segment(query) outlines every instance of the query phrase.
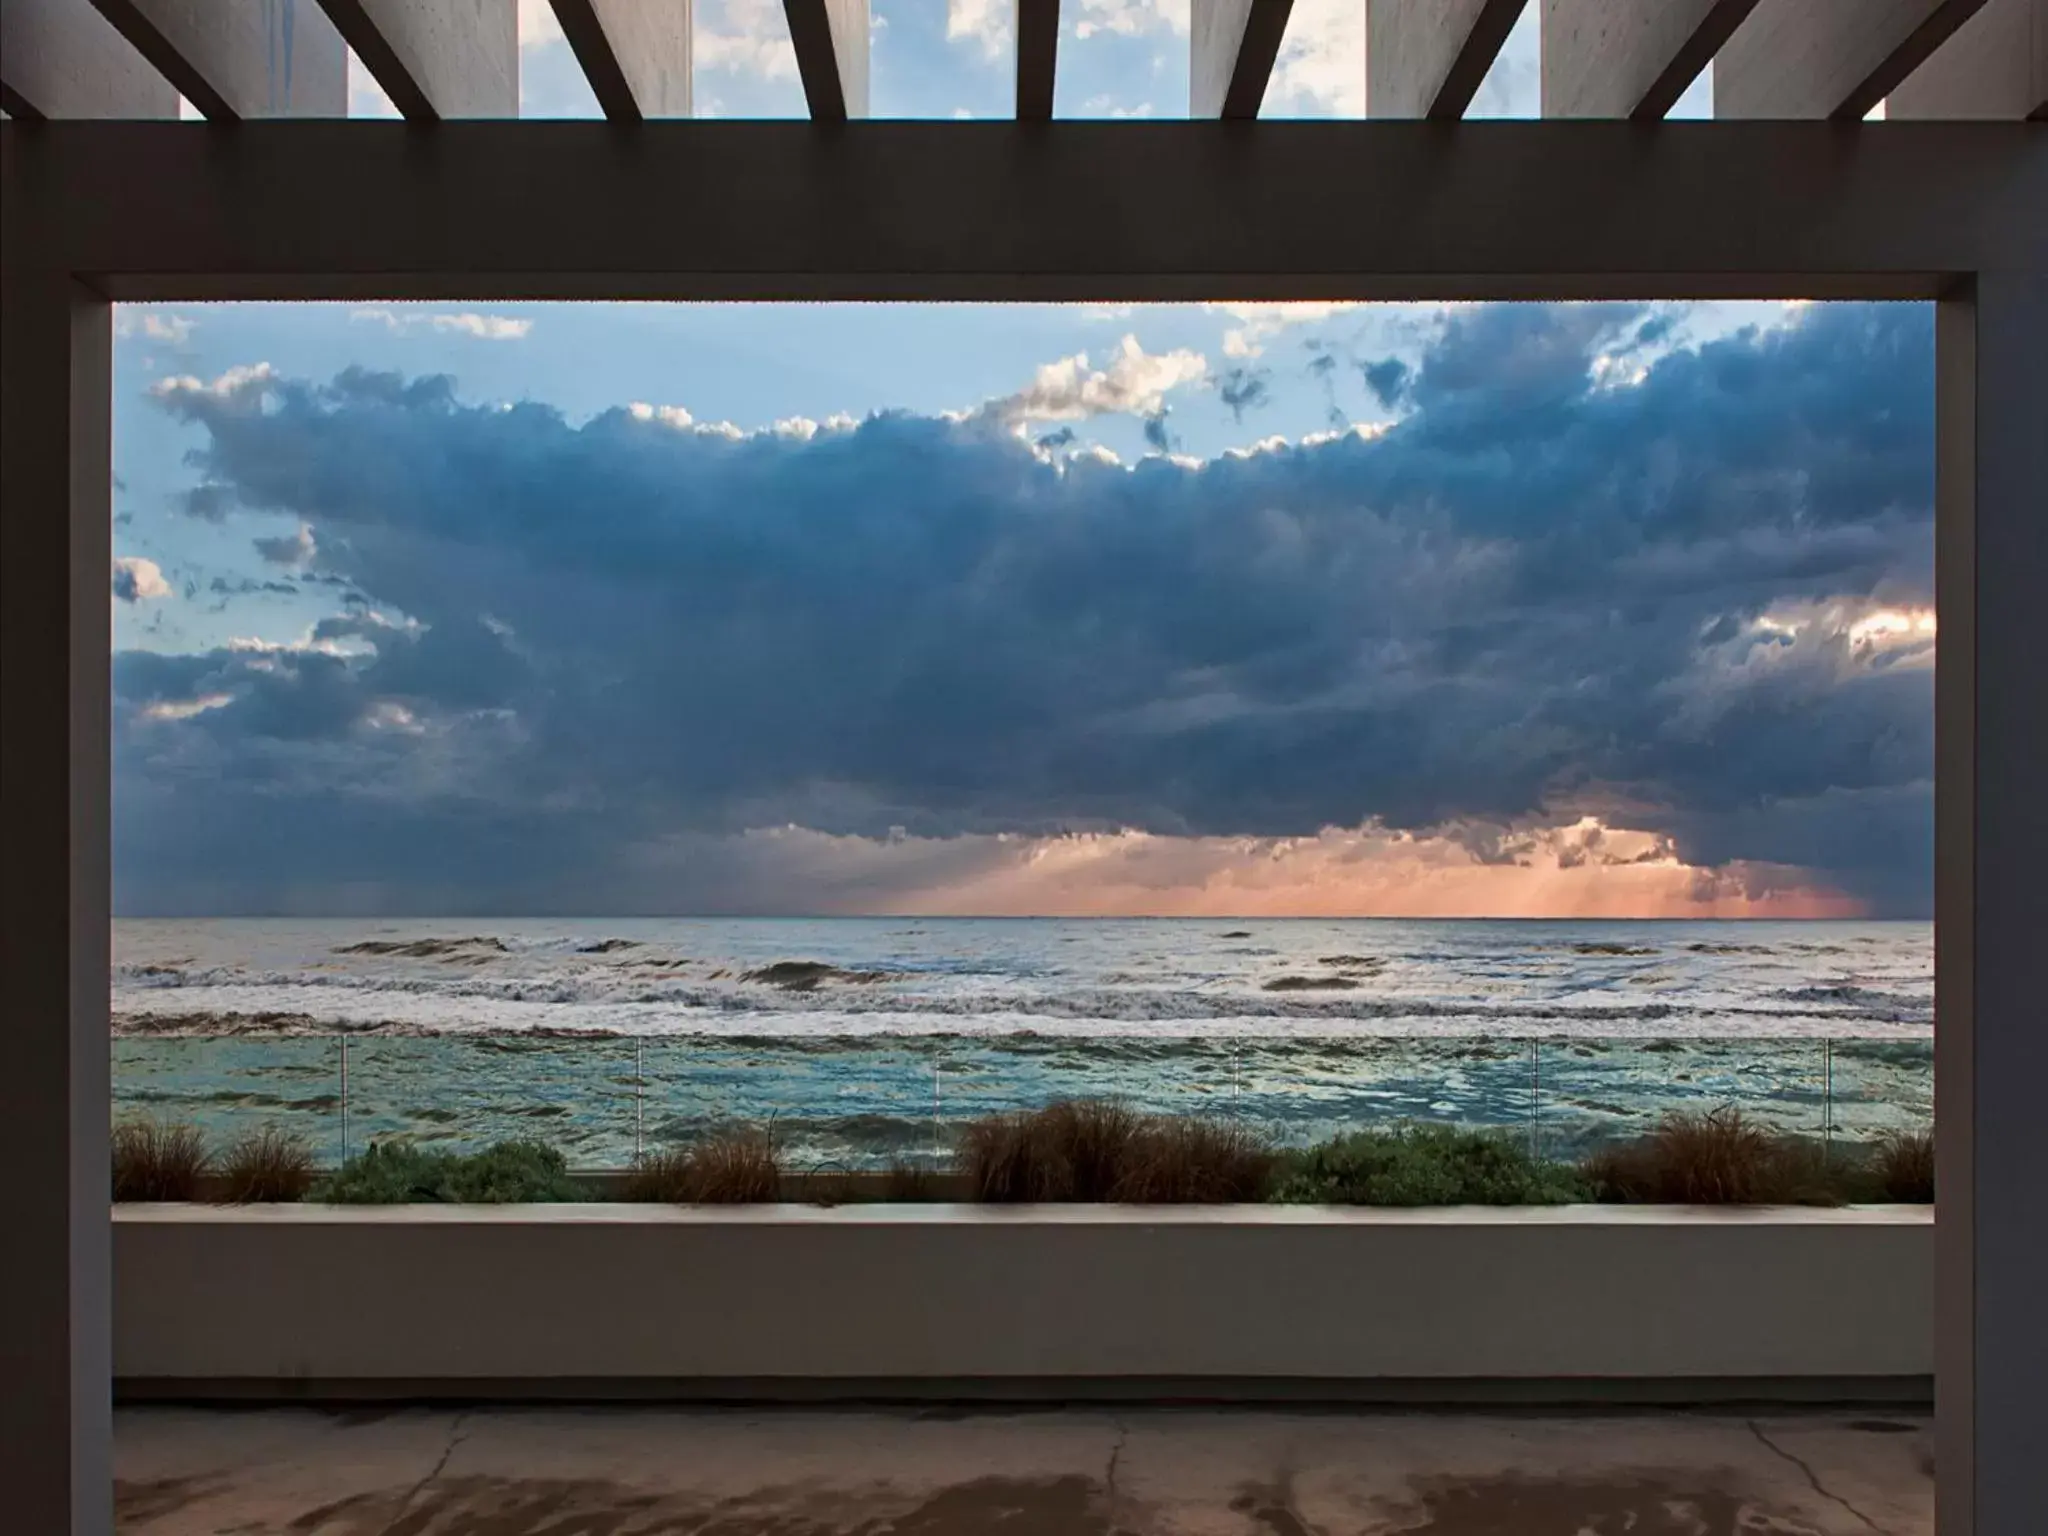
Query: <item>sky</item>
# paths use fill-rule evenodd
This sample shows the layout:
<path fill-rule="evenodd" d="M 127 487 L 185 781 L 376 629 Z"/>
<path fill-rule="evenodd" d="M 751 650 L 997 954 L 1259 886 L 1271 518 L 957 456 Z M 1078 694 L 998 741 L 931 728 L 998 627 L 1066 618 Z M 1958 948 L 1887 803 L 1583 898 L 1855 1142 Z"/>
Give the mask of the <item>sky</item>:
<path fill-rule="evenodd" d="M 1932 901 L 1932 314 L 1925 306 L 1772 304 L 1453 305 L 1239 304 L 1176 305 L 169 305 L 116 312 L 115 903 L 123 914 L 1143 913 L 1572 916 L 1924 916 Z M 876 110 L 939 116 L 1007 111 L 1007 4 L 876 2 Z M 1185 4 L 1085 0 L 1064 7 L 1060 111 L 1095 115 L 1185 112 Z M 778 4 L 699 4 L 698 109 L 735 115 L 802 111 Z M 1355 114 L 1364 75 L 1353 6 L 1298 3 L 1267 110 Z M 595 110 L 545 6 L 521 8 L 526 114 Z M 1534 113 L 1535 34 L 1526 16 L 1473 110 Z"/>
<path fill-rule="evenodd" d="M 115 892 L 124 913 L 1160 912 L 1457 915 L 1918 915 L 1930 903 L 1932 672 L 1932 313 L 1918 305 L 1275 305 L 612 305 L 123 307 L 116 316 Z"/>

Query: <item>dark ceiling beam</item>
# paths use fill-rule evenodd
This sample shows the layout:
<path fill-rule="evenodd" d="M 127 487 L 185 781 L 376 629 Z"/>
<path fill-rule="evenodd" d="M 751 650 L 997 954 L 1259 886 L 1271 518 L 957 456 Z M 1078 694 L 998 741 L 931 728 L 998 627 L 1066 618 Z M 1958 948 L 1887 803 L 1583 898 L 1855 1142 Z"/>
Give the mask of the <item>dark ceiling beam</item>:
<path fill-rule="evenodd" d="M 1934 297 L 1953 292 L 1956 273 L 2048 271 L 2048 147 L 2027 123 L 1902 123 L 1848 136 L 1829 123 L 1466 123 L 1262 122 L 1243 134 L 1196 122 L 871 122 L 823 133 L 809 121 L 644 123 L 623 154 L 617 127 L 600 121 L 449 122 L 424 135 L 399 122 L 255 124 L 217 135 L 165 123 L 69 122 L 0 126 L 0 269 L 78 271 L 114 300 L 711 298 L 1188 301 L 1207 299 Z"/>
<path fill-rule="evenodd" d="M 1049 121 L 1053 114 L 1060 9 L 1059 0 L 1015 0 L 1016 70 L 1015 116 L 1020 120 Z"/>
<path fill-rule="evenodd" d="M 869 110 L 869 57 L 870 35 L 869 0 L 784 0 L 788 26 L 811 116 L 816 122 L 866 118 Z"/>

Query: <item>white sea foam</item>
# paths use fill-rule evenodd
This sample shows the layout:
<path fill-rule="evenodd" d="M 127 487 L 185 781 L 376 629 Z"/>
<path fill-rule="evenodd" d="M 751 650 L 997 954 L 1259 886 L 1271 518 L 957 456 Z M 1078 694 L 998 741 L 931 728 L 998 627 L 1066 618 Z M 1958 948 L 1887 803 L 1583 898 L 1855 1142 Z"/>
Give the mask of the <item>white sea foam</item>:
<path fill-rule="evenodd" d="M 1528 923 L 1524 922 L 943 920 L 889 918 L 789 921 L 125 921 L 117 924 L 113 1000 L 118 1029 L 203 1032 L 258 1027 L 443 1033 L 566 1031 L 754 1036 L 1043 1034 L 1074 1037 L 1567 1035 L 1576 1037 L 1847 1036 L 1925 1038 L 1933 1023 L 1931 928 L 1917 923 Z M 825 978 L 806 991 L 747 976 L 787 961 L 816 961 L 860 980 Z"/>

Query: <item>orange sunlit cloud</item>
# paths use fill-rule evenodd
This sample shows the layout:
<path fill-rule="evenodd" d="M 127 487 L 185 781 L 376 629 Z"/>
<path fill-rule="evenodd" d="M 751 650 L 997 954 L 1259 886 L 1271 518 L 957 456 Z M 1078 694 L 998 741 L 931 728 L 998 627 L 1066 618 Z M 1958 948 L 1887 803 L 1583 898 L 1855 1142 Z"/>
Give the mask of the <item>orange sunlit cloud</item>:
<path fill-rule="evenodd" d="M 1131 830 L 1046 837 L 859 838 L 790 827 L 744 833 L 746 862 L 777 882 L 793 877 L 805 883 L 823 911 L 899 914 L 1019 916 L 1333 916 L 1611 918 L 1836 918 L 1862 915 L 1863 903 L 1786 866 L 1744 864 L 1707 868 L 1687 863 L 1657 834 L 1607 827 L 1590 816 L 1572 824 L 1475 838 L 1398 832 L 1375 826 L 1278 839 L 1161 836 Z"/>

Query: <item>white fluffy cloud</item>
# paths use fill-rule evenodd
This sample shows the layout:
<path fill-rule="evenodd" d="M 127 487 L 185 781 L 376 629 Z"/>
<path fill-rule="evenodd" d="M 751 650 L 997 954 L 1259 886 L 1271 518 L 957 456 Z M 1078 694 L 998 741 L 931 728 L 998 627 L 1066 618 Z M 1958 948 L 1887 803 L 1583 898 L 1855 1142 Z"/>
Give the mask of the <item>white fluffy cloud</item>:
<path fill-rule="evenodd" d="M 352 310 L 351 319 L 361 322 L 381 323 L 394 332 L 424 329 L 443 334 L 464 335 L 487 340 L 521 340 L 530 333 L 533 323 L 531 319 L 468 312 L 454 313 L 435 313 L 374 308 Z"/>
<path fill-rule="evenodd" d="M 541 45 L 564 37 L 550 0 L 518 0 L 517 35 L 521 47 Z"/>
<path fill-rule="evenodd" d="M 1268 302 L 1222 302 L 1205 305 L 1206 310 L 1222 314 L 1239 323 L 1222 338 L 1225 356 L 1240 359 L 1255 357 L 1262 353 L 1265 341 L 1288 326 L 1317 323 L 1361 306 L 1355 301 L 1272 301 Z"/>
<path fill-rule="evenodd" d="M 947 20 L 946 33 L 948 40 L 977 46 L 988 59 L 1000 57 L 1010 40 L 1010 22 L 1013 0 L 947 0 Z"/>
<path fill-rule="evenodd" d="M 1075 36 L 1082 39 L 1103 33 L 1127 36 L 1138 36 L 1157 31 L 1170 31 L 1185 35 L 1189 32 L 1190 0 L 1078 0 L 1074 29 Z"/>
<path fill-rule="evenodd" d="M 132 604 L 147 600 L 171 597 L 173 590 L 155 561 L 141 557 L 119 557 L 113 561 L 112 594 L 119 601 Z"/>
<path fill-rule="evenodd" d="M 798 76 L 795 54 L 788 32 L 786 16 L 781 0 L 710 0 L 698 7 L 693 45 L 694 62 L 701 68 L 755 76 L 767 80 L 795 80 Z"/>
<path fill-rule="evenodd" d="M 1365 7 L 1361 0 L 1295 0 L 1265 99 L 1265 112 L 1296 111 L 1315 115 L 1362 116 L 1365 110 Z"/>
<path fill-rule="evenodd" d="M 1162 409 L 1166 393 L 1205 377 L 1207 361 L 1200 353 L 1185 349 L 1155 354 L 1146 352 L 1135 336 L 1128 333 L 1111 353 L 1106 367 L 1094 368 L 1084 352 L 1041 366 L 1030 385 L 1014 394 L 987 402 L 976 415 L 1010 425 L 1081 420 L 1100 415 L 1122 413 L 1153 417 Z"/>
<path fill-rule="evenodd" d="M 168 399 L 181 395 L 203 395 L 224 401 L 258 394 L 278 377 L 271 364 L 265 361 L 253 364 L 233 366 L 210 382 L 188 375 L 169 376 L 151 385 L 150 393 L 160 399 Z"/>
<path fill-rule="evenodd" d="M 136 337 L 180 346 L 188 340 L 195 323 L 188 318 L 172 313 L 124 305 L 116 307 L 114 325 L 115 335 L 123 338 Z"/>

